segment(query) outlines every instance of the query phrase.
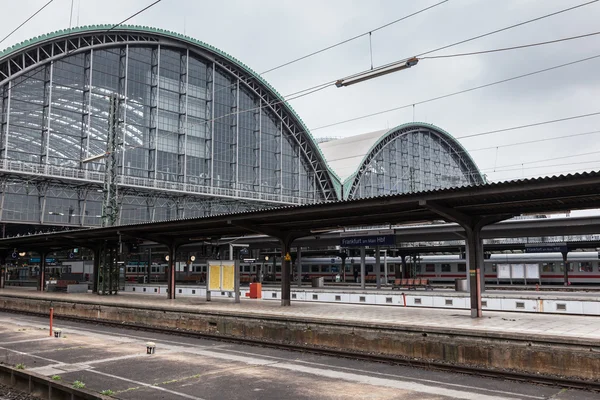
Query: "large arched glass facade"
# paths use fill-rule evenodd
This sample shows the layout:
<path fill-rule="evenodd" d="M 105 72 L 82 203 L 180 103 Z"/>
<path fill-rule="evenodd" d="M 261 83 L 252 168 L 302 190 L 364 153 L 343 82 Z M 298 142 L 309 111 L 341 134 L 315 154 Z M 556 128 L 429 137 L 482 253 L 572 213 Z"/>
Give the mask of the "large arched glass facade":
<path fill-rule="evenodd" d="M 356 172 L 344 181 L 344 190 L 346 198 L 360 198 L 391 194 L 416 192 L 484 183 L 484 178 L 466 150 L 448 133 L 433 125 L 421 123 L 410 123 L 395 128 L 382 135 L 371 147 L 365 155 Z"/>
<path fill-rule="evenodd" d="M 268 84 L 237 60 L 203 43 L 168 32 L 139 27 L 122 27 L 109 31 L 107 27 L 88 27 L 55 33 L 20 44 L 0 54 L 0 187 L 1 193 L 0 221 L 30 222 L 40 224 L 95 226 L 101 223 L 105 194 L 106 162 L 102 158 L 88 162 L 82 161 L 100 154 L 114 154 L 119 205 L 118 224 L 207 215 L 289 204 L 303 204 L 337 199 L 339 195 L 339 183 L 327 167 L 317 146 L 296 114 Z M 115 143 L 109 144 L 109 118 L 111 102 L 116 103 Z"/>

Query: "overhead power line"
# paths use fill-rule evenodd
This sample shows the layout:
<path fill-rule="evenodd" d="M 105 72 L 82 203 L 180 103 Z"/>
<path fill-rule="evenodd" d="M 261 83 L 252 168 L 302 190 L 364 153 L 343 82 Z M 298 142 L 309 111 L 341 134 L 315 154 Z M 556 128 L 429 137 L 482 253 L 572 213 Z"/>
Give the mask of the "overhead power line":
<path fill-rule="evenodd" d="M 114 25 L 109 29 L 105 32 L 108 32 L 127 22 L 128 21 L 142 13 L 155 5 L 161 2 L 163 0 L 157 0 L 133 14 L 127 18 L 118 23 Z"/>
<path fill-rule="evenodd" d="M 600 151 L 595 151 L 591 152 L 587 152 L 583 153 L 572 154 L 565 156 L 555 157 L 535 160 L 518 163 L 509 164 L 481 169 L 485 171 L 491 170 L 493 169 L 495 173 L 501 171 L 505 168 L 533 164 L 541 163 L 545 162 L 558 160 L 591 155 L 595 155 L 600 153 Z M 589 161 L 581 162 L 583 163 L 596 162 L 600 162 L 599 160 L 593 160 Z"/>
<path fill-rule="evenodd" d="M 600 111 L 592 113 L 584 114 L 557 119 L 539 122 L 523 125 L 507 128 L 500 129 L 489 131 L 473 134 L 454 137 L 457 139 L 461 139 L 477 137 L 503 132 L 522 129 L 525 128 L 543 125 L 549 124 L 571 120 L 589 117 L 593 116 L 600 115 Z"/>
<path fill-rule="evenodd" d="M 471 153 L 478 151 L 496 149 L 506 147 L 510 147 L 522 145 L 527 144 L 532 144 L 547 141 L 559 140 L 568 138 L 584 136 L 600 133 L 600 130 L 591 131 L 582 133 L 580 133 L 567 135 L 548 138 L 539 139 L 527 141 L 511 143 L 500 145 L 486 147 L 473 149 L 468 149 L 468 152 Z"/>
<path fill-rule="evenodd" d="M 11 36 L 23 26 L 32 19 L 44 9 L 54 1 L 55 0 L 50 0 L 46 3 L 33 14 L 29 17 L 12 31 L 10 33 L 0 40 L 0 44 L 2 43 Z"/>
<path fill-rule="evenodd" d="M 557 15 L 589 5 L 597 2 L 600 0 L 594 0 L 567 8 L 548 14 L 528 20 L 515 24 L 499 29 L 495 30 L 473 37 L 456 42 L 421 53 L 416 55 L 416 57 L 422 56 L 452 47 L 488 36 L 498 33 L 521 26 L 534 22 Z"/>
<path fill-rule="evenodd" d="M 427 59 L 434 59 L 449 58 L 467 56 L 477 55 L 498 52 L 508 51 L 539 46 L 556 43 L 599 35 L 600 31 L 592 33 L 569 37 L 550 41 L 540 42 L 524 45 L 515 46 L 495 49 L 463 53 L 452 54 L 436 56 L 431 56 L 421 57 L 420 60 Z"/>
<path fill-rule="evenodd" d="M 385 28 L 414 16 L 433 8 L 447 2 L 449 0 L 445 0 L 410 14 L 402 17 L 395 20 L 363 33 L 326 47 L 290 61 L 279 65 L 265 71 L 260 74 L 261 75 L 268 73 L 289 65 L 308 58 L 347 43 L 368 35 L 372 34 L 372 33 Z"/>
<path fill-rule="evenodd" d="M 521 26 L 547 18 L 585 6 L 598 2 L 600 0 L 593 0 L 588 2 L 551 13 L 502 28 L 462 40 L 430 50 L 386 64 L 377 67 L 373 70 L 375 71 L 388 68 L 397 64 L 403 63 L 412 58 L 416 58 L 442 50 L 479 39 L 485 37 Z M 345 78 L 347 79 L 369 72 L 369 70 L 365 70 L 349 76 Z"/>
<path fill-rule="evenodd" d="M 477 90 L 527 77 L 557 69 L 576 64 L 594 59 L 600 58 L 600 54 L 566 63 L 528 73 L 481 85 L 451 93 L 412 103 L 360 116 L 313 128 L 310 131 L 314 131 L 331 127 L 383 114 L 431 102 Z"/>

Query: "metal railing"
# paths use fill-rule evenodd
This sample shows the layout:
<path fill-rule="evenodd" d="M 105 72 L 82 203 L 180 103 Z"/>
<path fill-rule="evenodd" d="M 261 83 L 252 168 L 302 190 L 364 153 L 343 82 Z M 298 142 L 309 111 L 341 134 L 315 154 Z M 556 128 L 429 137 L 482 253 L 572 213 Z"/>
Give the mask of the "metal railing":
<path fill-rule="evenodd" d="M 260 201 L 275 203 L 279 203 L 283 205 L 297 205 L 314 203 L 314 199 L 310 198 L 273 193 L 258 192 L 249 190 L 216 187 L 148 178 L 120 175 L 118 179 L 118 185 L 126 187 L 165 191 L 177 193 L 194 194 L 233 199 Z M 96 183 L 101 186 L 104 181 L 104 172 L 86 170 L 78 168 L 31 163 L 13 160 L 0 160 L 0 172 L 10 172 L 25 175 L 35 175 L 41 177 L 60 178 Z"/>

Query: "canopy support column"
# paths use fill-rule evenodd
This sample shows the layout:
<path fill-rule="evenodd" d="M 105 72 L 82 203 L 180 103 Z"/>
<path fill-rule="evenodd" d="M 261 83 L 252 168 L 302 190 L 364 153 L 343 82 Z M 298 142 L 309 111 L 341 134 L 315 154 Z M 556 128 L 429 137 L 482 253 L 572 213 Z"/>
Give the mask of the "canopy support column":
<path fill-rule="evenodd" d="M 455 209 L 447 207 L 438 203 L 420 200 L 419 205 L 432 211 L 449 221 L 458 223 L 465 231 L 466 236 L 465 240 L 466 244 L 467 262 L 469 273 L 471 308 L 471 318 L 482 318 L 481 294 L 485 284 L 484 277 L 483 248 L 483 243 L 481 237 L 481 230 L 484 226 L 492 224 L 512 217 L 514 215 L 508 214 L 490 216 L 470 215 L 465 214 Z"/>
<path fill-rule="evenodd" d="M 45 251 L 39 251 L 38 253 L 40 256 L 40 272 L 39 277 L 38 290 L 42 292 L 45 290 L 46 274 L 45 275 L 46 269 L 46 258 L 47 252 Z"/>

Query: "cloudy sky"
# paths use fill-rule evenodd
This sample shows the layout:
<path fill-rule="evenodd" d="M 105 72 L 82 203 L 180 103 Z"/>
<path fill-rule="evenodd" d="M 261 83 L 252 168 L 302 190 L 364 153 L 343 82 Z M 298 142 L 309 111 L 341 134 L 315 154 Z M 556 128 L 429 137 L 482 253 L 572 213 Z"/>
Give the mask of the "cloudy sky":
<path fill-rule="evenodd" d="M 600 35 L 581 39 L 514 51 L 465 57 L 423 60 L 414 68 L 345 88 L 331 87 L 292 101 L 292 105 L 316 137 L 342 137 L 388 128 L 415 120 L 434 124 L 458 137 L 600 111 L 600 58 L 595 59 L 525 78 L 412 107 L 417 102 L 600 54 Z M 211 44 L 236 57 L 256 71 L 260 72 L 370 30 L 436 3 L 441 0 L 226 0 L 214 1 L 192 0 L 163 0 L 159 4 L 129 22 L 177 31 Z M 493 181 L 600 169 L 600 115 L 523 129 L 513 130 L 460 140 L 489 179 Z M 372 34 L 373 64 L 377 66 L 583 3 L 588 0 L 450 0 L 443 4 Z M 369 38 L 365 36 L 344 45 L 263 75 L 280 93 L 286 95 L 370 68 Z M 587 6 L 438 52 L 430 55 L 454 54 L 520 45 L 591 33 L 599 30 L 600 1 Z M 72 26 L 120 22 L 154 0 L 74 0 Z M 1 49 L 37 35 L 69 27 L 71 0 L 56 0 L 1 45 Z M 0 38 L 7 34 L 48 0 L 1 1 L 4 25 L 0 26 Z M 319 129 L 326 125 L 406 105 L 410 107 L 372 117 Z M 519 145 L 515 143 L 590 132 L 599 132 L 581 136 Z"/>

